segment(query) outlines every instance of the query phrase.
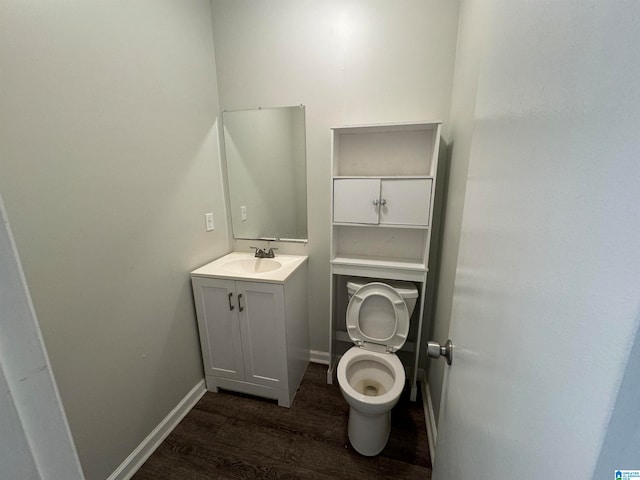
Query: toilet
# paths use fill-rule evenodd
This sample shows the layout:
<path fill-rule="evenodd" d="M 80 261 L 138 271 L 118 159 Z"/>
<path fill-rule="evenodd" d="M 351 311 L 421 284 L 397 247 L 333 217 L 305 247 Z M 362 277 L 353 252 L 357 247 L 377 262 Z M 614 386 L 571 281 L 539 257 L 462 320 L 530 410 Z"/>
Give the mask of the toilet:
<path fill-rule="evenodd" d="M 412 283 L 395 281 L 376 282 L 354 281 L 347 282 L 349 300 L 346 316 L 347 331 L 355 346 L 350 348 L 341 358 L 337 367 L 337 378 L 343 396 L 349 405 L 348 434 L 351 445 L 359 453 L 366 456 L 378 455 L 384 448 L 390 435 L 390 411 L 397 402 L 405 384 L 405 373 L 403 365 L 395 353 L 405 343 L 409 329 L 410 317 L 414 309 L 418 295 L 417 288 Z"/>

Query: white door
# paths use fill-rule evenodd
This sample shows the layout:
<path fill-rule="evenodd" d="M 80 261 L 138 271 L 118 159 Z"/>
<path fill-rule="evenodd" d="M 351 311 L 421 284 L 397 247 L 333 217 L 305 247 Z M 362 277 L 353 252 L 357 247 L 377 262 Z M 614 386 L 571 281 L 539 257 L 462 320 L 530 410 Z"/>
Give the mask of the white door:
<path fill-rule="evenodd" d="M 238 281 L 237 285 L 241 333 L 245 368 L 245 381 L 264 386 L 280 389 L 286 388 L 287 376 L 285 317 L 284 304 L 283 286 L 274 284 Z"/>
<path fill-rule="evenodd" d="M 337 223 L 351 223 L 378 224 L 379 216 L 380 179 L 359 179 L 338 179 L 334 180 L 333 204 L 333 221 Z"/>
<path fill-rule="evenodd" d="M 205 374 L 229 379 L 244 380 L 244 371 L 241 339 L 238 313 L 239 309 L 236 291 L 236 282 L 232 280 L 213 279 L 193 277 L 192 281 L 196 301 L 195 301 L 201 345 L 204 363 Z"/>
<path fill-rule="evenodd" d="M 459 49 L 481 45 L 472 63 L 480 67 L 470 140 L 469 168 L 449 335 L 455 345 L 453 364 L 446 368 L 435 453 L 433 480 L 546 479 L 592 479 L 637 325 L 640 302 L 640 128 L 637 49 L 640 4 L 632 2 L 614 10 L 599 2 L 533 2 L 466 2 L 463 6 Z M 613 480 L 613 468 L 640 468 L 640 456 L 634 465 L 608 465 Z M 471 81 L 473 74 L 455 81 Z"/>
<path fill-rule="evenodd" d="M 15 479 L 46 480 L 58 479 L 85 480 L 43 340 L 38 322 L 4 206 L 0 196 L 0 479 Z"/>
<path fill-rule="evenodd" d="M 432 184 L 433 179 L 385 179 L 381 181 L 380 196 L 380 224 L 428 226 L 429 222 Z"/>

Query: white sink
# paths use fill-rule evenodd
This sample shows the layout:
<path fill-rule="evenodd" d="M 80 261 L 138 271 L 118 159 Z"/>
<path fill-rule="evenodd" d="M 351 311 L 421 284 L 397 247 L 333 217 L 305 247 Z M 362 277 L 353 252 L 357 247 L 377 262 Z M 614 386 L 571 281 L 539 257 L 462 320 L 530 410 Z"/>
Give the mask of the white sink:
<path fill-rule="evenodd" d="M 233 273 L 243 274 L 262 273 L 270 272 L 281 268 L 282 264 L 277 260 L 266 258 L 246 258 L 244 259 L 240 259 L 228 262 L 224 266 L 225 269 Z"/>
<path fill-rule="evenodd" d="M 253 253 L 245 252 L 232 252 L 209 263 L 191 272 L 192 276 L 208 278 L 217 278 L 275 283 L 284 283 L 288 277 L 307 261 L 307 256 L 291 255 L 279 255 L 275 258 L 256 258 Z"/>

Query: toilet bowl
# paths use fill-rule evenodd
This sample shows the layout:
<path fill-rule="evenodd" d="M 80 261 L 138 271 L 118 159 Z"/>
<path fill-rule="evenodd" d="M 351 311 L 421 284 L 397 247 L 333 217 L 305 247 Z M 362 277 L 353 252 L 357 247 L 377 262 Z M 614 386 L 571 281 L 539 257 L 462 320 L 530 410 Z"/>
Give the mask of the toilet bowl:
<path fill-rule="evenodd" d="M 341 358 L 337 367 L 337 378 L 343 396 L 349 405 L 348 435 L 351 444 L 358 453 L 368 456 L 378 455 L 384 448 L 390 435 L 390 412 L 397 402 L 405 386 L 405 374 L 403 365 L 394 352 L 401 348 L 407 338 L 410 316 L 413 311 L 418 294 L 416 287 L 408 282 L 361 282 L 351 281 L 347 285 L 350 298 L 347 310 L 346 323 L 349 336 L 356 345 L 348 350 Z"/>

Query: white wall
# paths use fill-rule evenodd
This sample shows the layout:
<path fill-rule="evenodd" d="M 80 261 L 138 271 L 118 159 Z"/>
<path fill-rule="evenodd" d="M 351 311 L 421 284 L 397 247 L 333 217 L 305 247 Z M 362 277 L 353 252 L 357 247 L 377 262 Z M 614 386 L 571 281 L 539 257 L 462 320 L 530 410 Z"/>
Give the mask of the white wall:
<path fill-rule="evenodd" d="M 221 109 L 233 109 L 304 104 L 306 108 L 309 245 L 305 252 L 309 255 L 311 349 L 328 351 L 329 290 L 330 127 L 338 125 L 426 120 L 447 120 L 455 50 L 458 4 L 450 0 L 404 0 L 391 2 L 386 0 L 337 0 L 315 1 L 283 0 L 268 2 L 212 0 L 214 36 Z M 285 254 L 287 245 L 280 245 Z"/>
<path fill-rule="evenodd" d="M 203 377 L 188 271 L 230 250 L 220 176 L 217 137 L 218 108 L 209 1 L 203 0 L 146 0 L 123 2 L 103 0 L 11 1 L 3 1 L 0 19 L 0 70 L 3 76 L 0 94 L 0 185 L 53 368 L 87 479 L 106 479 L 125 458 Z M 205 212 L 214 212 L 216 231 L 205 234 Z"/>

